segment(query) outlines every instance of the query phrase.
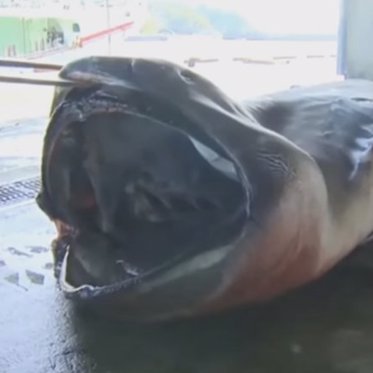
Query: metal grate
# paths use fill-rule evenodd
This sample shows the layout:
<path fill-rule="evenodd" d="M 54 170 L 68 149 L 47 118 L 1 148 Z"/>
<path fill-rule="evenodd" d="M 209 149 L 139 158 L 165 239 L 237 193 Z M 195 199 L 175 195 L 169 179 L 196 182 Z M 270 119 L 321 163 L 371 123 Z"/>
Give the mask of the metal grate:
<path fill-rule="evenodd" d="M 18 181 L 0 186 L 0 208 L 3 207 L 24 202 L 35 198 L 39 192 L 40 186 L 40 177 L 35 177 L 27 179 Z"/>

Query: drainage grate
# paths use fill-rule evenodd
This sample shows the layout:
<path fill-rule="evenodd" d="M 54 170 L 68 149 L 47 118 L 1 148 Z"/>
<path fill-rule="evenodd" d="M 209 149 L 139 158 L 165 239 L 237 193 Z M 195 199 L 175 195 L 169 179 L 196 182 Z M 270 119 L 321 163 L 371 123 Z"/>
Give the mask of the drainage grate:
<path fill-rule="evenodd" d="M 28 201 L 28 200 L 33 199 L 37 196 L 40 188 L 40 177 L 34 177 L 27 179 L 18 181 L 0 186 L 0 208 L 3 207 Z"/>

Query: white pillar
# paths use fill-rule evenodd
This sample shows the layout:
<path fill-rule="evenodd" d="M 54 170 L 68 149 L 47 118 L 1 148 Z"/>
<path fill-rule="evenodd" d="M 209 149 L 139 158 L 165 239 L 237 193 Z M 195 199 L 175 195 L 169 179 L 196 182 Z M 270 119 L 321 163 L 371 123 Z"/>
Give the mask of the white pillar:
<path fill-rule="evenodd" d="M 339 72 L 343 74 L 347 78 L 360 78 L 373 80 L 373 0 L 341 0 L 342 9 L 341 14 L 341 23 L 339 39 L 338 62 Z"/>

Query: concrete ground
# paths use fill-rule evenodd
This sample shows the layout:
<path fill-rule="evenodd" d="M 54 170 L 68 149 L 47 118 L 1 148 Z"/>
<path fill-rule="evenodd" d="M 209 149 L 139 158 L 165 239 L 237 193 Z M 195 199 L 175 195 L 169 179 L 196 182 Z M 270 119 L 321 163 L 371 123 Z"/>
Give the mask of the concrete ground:
<path fill-rule="evenodd" d="M 60 294 L 53 276 L 50 243 L 54 236 L 54 228 L 33 202 L 14 204 L 0 210 L 0 373 L 66 373 L 70 372 L 89 373 L 155 372 L 160 373 L 182 372 L 189 373 L 241 373 L 371 373 L 373 369 L 372 277 L 370 270 L 346 265 L 344 269 L 337 270 L 320 283 L 259 309 L 247 310 L 216 318 L 157 326 L 112 323 L 76 309 Z M 24 114 L 18 112 L 19 102 L 14 104 L 15 112 L 4 120 L 0 126 L 0 185 L 39 174 L 41 143 L 47 120 L 37 117 L 47 112 L 50 93 L 33 87 L 23 99 L 26 107 L 28 98 L 39 105 L 33 119 L 14 120 Z M 256 67 L 250 68 L 239 64 L 229 68 L 201 65 L 200 70 L 212 78 L 220 79 L 220 84 L 228 91 L 240 96 L 245 92 L 261 93 L 295 84 L 306 84 L 310 81 L 333 79 L 331 66 L 283 66 L 273 68 Z M 0 87 L 1 94 L 6 95 L 7 87 Z"/>

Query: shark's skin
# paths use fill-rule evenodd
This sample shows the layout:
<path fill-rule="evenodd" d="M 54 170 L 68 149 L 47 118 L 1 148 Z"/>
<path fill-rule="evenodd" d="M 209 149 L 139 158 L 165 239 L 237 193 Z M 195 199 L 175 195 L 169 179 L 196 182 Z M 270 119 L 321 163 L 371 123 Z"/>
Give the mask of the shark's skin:
<path fill-rule="evenodd" d="M 83 84 L 84 88 L 65 88 L 57 93 L 51 111 L 51 120 L 46 134 L 43 161 L 43 187 L 38 199 L 40 206 L 64 233 L 56 266 L 60 266 L 59 283 L 67 296 L 119 319 L 156 321 L 214 313 L 237 306 L 267 301 L 318 278 L 333 267 L 369 236 L 373 228 L 373 82 L 353 80 L 305 88 L 297 88 L 262 97 L 249 102 L 236 102 L 206 79 L 183 67 L 162 60 L 102 57 L 90 57 L 72 62 L 62 69 L 59 76 Z M 227 212 L 226 226 L 233 226 L 228 235 L 209 240 L 209 250 L 195 249 L 143 270 L 131 266 L 132 275 L 109 284 L 99 283 L 101 270 L 111 271 L 106 259 L 117 254 L 114 248 L 106 256 L 107 242 L 92 251 L 82 240 L 75 244 L 71 227 L 84 226 L 84 222 L 93 219 L 90 208 L 95 204 L 103 211 L 98 225 L 104 234 L 112 235 L 112 215 L 119 197 L 111 198 L 118 192 L 109 183 L 97 185 L 98 155 L 90 157 L 89 149 L 96 149 L 106 160 L 115 158 L 98 140 L 87 149 L 80 149 L 74 142 L 89 131 L 93 112 L 108 118 L 108 129 L 119 111 L 135 126 L 136 131 L 123 137 L 135 139 L 127 144 L 137 144 L 148 132 L 139 133 L 142 125 L 149 126 L 162 145 L 159 149 L 169 149 L 166 140 L 170 129 L 178 130 L 171 137 L 181 147 L 185 146 L 186 153 L 194 154 L 197 150 L 182 141 L 187 137 L 206 147 L 224 163 L 227 191 L 236 197 L 226 203 L 236 208 Z M 206 181 L 216 177 L 216 186 L 220 181 L 221 173 L 213 170 L 193 156 L 188 160 L 175 158 L 171 168 L 150 168 L 153 176 L 175 181 L 167 186 L 187 196 L 190 190 L 193 199 L 197 193 L 218 203 L 224 197 L 203 192 Z M 136 169 L 144 166 L 138 161 L 145 146 L 136 148 L 126 145 L 130 152 L 119 161 Z M 182 174 L 193 170 L 194 163 L 199 171 L 195 184 L 188 185 L 190 178 Z M 85 152 L 85 168 L 92 171 L 89 177 L 83 177 L 78 159 L 84 157 L 81 152 Z M 213 235 L 214 228 L 226 220 L 218 218 L 208 229 L 206 235 Z M 120 149 L 118 138 L 111 141 L 111 150 Z M 118 186 L 120 182 L 113 171 L 105 180 L 112 179 Z M 83 215 L 71 214 L 72 205 L 78 211 L 85 211 Z M 199 229 L 192 225 L 188 228 L 191 235 Z M 125 215 L 131 224 L 134 215 Z M 86 193 L 95 195 L 93 203 Z M 152 154 L 156 154 L 158 149 L 150 147 Z M 92 282 L 94 272 L 98 283 Z M 161 214 L 153 219 L 163 219 Z"/>

